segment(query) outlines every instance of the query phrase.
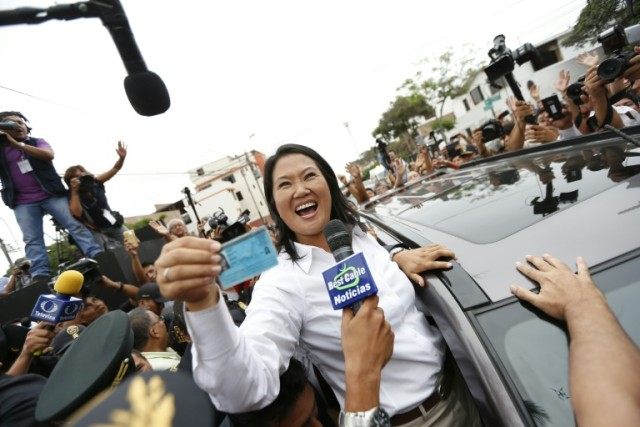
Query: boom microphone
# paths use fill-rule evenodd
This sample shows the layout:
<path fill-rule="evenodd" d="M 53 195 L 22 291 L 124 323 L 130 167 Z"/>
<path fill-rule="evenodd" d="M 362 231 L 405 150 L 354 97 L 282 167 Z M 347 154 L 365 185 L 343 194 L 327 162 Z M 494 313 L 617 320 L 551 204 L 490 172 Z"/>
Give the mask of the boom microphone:
<path fill-rule="evenodd" d="M 337 264 L 322 273 L 334 309 L 339 309 L 350 306 L 355 314 L 361 305 L 361 301 L 369 296 L 377 293 L 377 288 L 364 257 L 362 253 L 353 254 L 351 235 L 343 222 L 337 219 L 333 219 L 324 228 L 324 236 Z"/>
<path fill-rule="evenodd" d="M 158 75 L 148 70 L 134 37 L 125 12 L 119 0 L 100 0 L 102 1 L 91 3 L 96 7 L 99 18 L 110 33 L 126 69 L 128 74 L 124 81 L 124 85 L 127 96 L 135 111 L 139 114 L 145 116 L 151 116 L 163 113 L 170 107 L 170 99 L 168 91 L 164 83 Z"/>
<path fill-rule="evenodd" d="M 0 11 L 0 26 L 20 24 L 38 24 L 52 19 L 67 20 L 98 17 L 111 35 L 128 74 L 124 82 L 125 91 L 130 102 L 136 112 L 144 116 L 151 116 L 163 113 L 170 107 L 170 99 L 168 91 L 164 83 L 158 75 L 148 70 L 135 40 L 125 12 L 119 0 L 102 0 L 98 1 L 88 1 L 70 4 L 55 5 L 45 9 L 26 7 L 10 10 Z"/>

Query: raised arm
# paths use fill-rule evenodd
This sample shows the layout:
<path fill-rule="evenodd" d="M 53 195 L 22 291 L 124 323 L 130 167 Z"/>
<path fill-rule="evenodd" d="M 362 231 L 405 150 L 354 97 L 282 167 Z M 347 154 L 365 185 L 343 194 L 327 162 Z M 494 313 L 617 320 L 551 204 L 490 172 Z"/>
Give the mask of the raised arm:
<path fill-rule="evenodd" d="M 270 277 L 274 270 L 265 273 L 255 287 L 245 321 L 240 329 L 234 325 L 226 305 L 220 298 L 220 291 L 214 280 L 220 272 L 220 243 L 211 240 L 188 236 L 177 240 L 164 246 L 161 254 L 155 264 L 158 270 L 158 283 L 165 298 L 185 300 L 185 317 L 193 345 L 193 372 L 196 383 L 207 392 L 218 409 L 232 413 L 240 413 L 263 408 L 278 396 L 280 372 L 285 369 L 297 345 L 302 322 L 298 308 L 302 306 L 302 297 L 294 292 L 289 293 L 272 284 L 283 281 L 283 276 L 271 282 Z"/>
<path fill-rule="evenodd" d="M 112 168 L 105 172 L 96 176 L 96 179 L 102 183 L 107 181 L 117 174 L 122 167 L 124 163 L 127 153 L 127 148 L 122 141 L 118 141 L 118 145 L 116 149 L 116 152 L 118 156 L 118 159 Z"/>

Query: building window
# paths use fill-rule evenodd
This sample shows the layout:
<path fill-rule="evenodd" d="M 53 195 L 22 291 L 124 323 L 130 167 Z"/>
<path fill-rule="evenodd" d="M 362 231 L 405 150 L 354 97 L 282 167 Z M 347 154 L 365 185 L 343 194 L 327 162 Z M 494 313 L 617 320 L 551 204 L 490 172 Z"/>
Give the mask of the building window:
<path fill-rule="evenodd" d="M 475 88 L 470 91 L 470 95 L 475 106 L 476 105 L 480 103 L 484 100 L 484 98 L 480 86 L 476 86 Z"/>
<path fill-rule="evenodd" d="M 204 171 L 203 168 L 198 168 L 196 172 L 198 176 L 200 176 L 204 175 Z"/>
<path fill-rule="evenodd" d="M 463 99 L 463 103 L 466 111 L 469 111 L 470 110 L 470 106 L 468 101 L 465 97 L 465 99 Z"/>
<path fill-rule="evenodd" d="M 548 42 L 537 47 L 538 53 L 539 54 L 537 60 L 532 61 L 532 65 L 535 71 L 537 71 L 555 63 L 562 61 L 562 56 L 557 38 L 553 40 Z"/>
<path fill-rule="evenodd" d="M 231 183 L 235 183 L 236 181 L 235 176 L 232 174 L 222 178 L 222 180 L 227 181 Z"/>
<path fill-rule="evenodd" d="M 241 201 L 243 200 L 243 196 L 241 192 L 239 191 L 238 191 L 235 193 L 238 200 Z"/>

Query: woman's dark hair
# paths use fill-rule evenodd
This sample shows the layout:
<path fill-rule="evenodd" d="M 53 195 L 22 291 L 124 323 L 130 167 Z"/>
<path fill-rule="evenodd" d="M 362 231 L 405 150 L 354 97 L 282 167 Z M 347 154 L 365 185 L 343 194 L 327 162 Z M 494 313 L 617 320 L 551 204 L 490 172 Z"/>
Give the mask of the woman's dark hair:
<path fill-rule="evenodd" d="M 338 219 L 349 225 L 354 225 L 358 223 L 359 217 L 356 209 L 348 203 L 341 191 L 335 174 L 328 162 L 315 151 L 308 147 L 296 144 L 286 144 L 279 147 L 274 155 L 268 158 L 265 165 L 264 184 L 264 189 L 271 217 L 275 222 L 277 240 L 276 245 L 279 251 L 284 249 L 294 262 L 300 258 L 295 248 L 295 234 L 284 222 L 277 211 L 273 192 L 274 179 L 273 175 L 276 164 L 283 157 L 293 154 L 301 154 L 313 160 L 322 174 L 328 185 L 331 198 L 331 210 L 330 219 Z"/>
<path fill-rule="evenodd" d="M 288 369 L 280 376 L 280 390 L 278 395 L 274 401 L 264 408 L 259 410 L 240 414 L 229 414 L 234 426 L 239 427 L 268 427 L 274 425 L 278 425 L 282 420 L 288 416 L 302 394 L 307 384 L 307 379 L 306 370 L 301 362 L 293 358 L 290 361 Z"/>

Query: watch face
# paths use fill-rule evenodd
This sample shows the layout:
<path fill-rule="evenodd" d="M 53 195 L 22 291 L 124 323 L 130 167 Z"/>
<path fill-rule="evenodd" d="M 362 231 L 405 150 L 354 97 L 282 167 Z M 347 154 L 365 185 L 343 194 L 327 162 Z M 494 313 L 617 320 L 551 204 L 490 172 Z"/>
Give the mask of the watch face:
<path fill-rule="evenodd" d="M 390 418 L 388 414 L 384 409 L 380 408 L 379 408 L 375 411 L 373 419 L 373 425 L 377 427 L 389 427 L 390 425 Z"/>

